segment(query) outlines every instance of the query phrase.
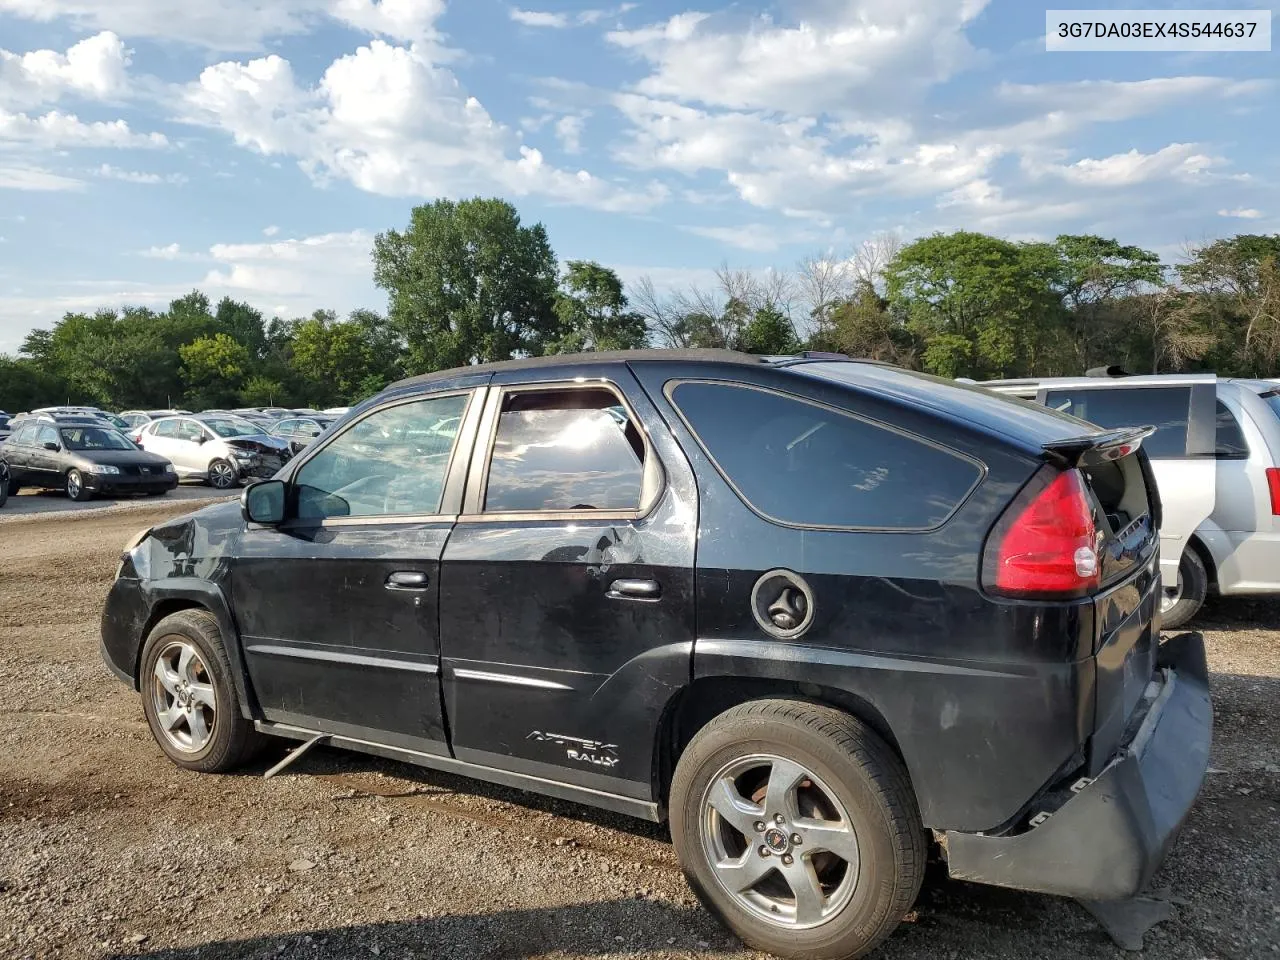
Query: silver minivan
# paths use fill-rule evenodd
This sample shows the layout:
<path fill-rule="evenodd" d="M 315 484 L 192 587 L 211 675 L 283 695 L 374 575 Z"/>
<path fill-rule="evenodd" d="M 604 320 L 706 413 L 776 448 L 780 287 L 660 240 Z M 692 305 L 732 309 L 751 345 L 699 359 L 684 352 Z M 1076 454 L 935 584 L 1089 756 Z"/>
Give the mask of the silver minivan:
<path fill-rule="evenodd" d="M 1280 384 L 1264 380 L 1225 379 L 1209 374 L 1079 377 L 988 381 L 983 387 L 1040 403 L 1103 426 L 1155 425 L 1157 431 L 1145 441 L 1162 502 L 1161 565 L 1164 587 L 1163 624 L 1170 628 L 1182 625 L 1194 616 L 1211 590 L 1223 595 L 1280 594 Z"/>

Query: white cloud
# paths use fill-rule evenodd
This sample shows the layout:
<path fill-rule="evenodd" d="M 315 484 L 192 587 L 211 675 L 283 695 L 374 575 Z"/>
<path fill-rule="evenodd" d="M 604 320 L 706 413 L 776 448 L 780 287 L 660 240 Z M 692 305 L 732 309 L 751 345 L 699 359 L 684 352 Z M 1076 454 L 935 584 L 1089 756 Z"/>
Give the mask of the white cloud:
<path fill-rule="evenodd" d="M 153 259 L 169 260 L 171 261 L 180 259 L 183 255 L 181 248 L 179 243 L 175 242 L 165 246 L 153 246 L 141 252 L 141 256 Z"/>
<path fill-rule="evenodd" d="M 761 253 L 773 252 L 785 244 L 812 242 L 819 237 L 814 231 L 784 229 L 774 225 L 753 222 L 732 226 L 687 225 L 680 228 L 686 232 L 722 243 L 743 250 Z"/>
<path fill-rule="evenodd" d="M 44 49 L 18 54 L 0 48 L 0 103 L 13 107 L 27 108 L 57 101 L 68 93 L 99 100 L 120 96 L 128 87 L 127 68 L 130 62 L 129 54 L 120 38 L 108 30 L 74 44 L 65 53 Z"/>
<path fill-rule="evenodd" d="M 653 71 L 636 86 L 645 95 L 740 109 L 761 109 L 787 112 L 846 111 L 872 96 L 882 104 L 952 76 L 977 56 L 963 31 L 987 4 L 985 0 L 865 0 L 860 3 L 810 2 L 811 16 L 792 25 L 779 25 L 766 15 L 745 22 L 733 11 L 714 16 L 696 12 L 680 13 L 659 24 L 608 33 L 609 41 L 651 63 Z"/>
<path fill-rule="evenodd" d="M 179 185 L 187 182 L 187 177 L 179 173 L 160 174 L 149 172 L 132 171 L 115 167 L 105 163 L 93 171 L 97 177 L 142 185 L 151 185 L 168 184 Z"/>
<path fill-rule="evenodd" d="M 637 190 L 596 177 L 585 171 L 566 171 L 545 163 L 541 152 L 521 145 L 515 133 L 495 121 L 475 98 L 467 95 L 453 73 L 435 63 L 429 45 L 396 46 L 377 40 L 333 61 L 315 87 L 299 87 L 289 62 L 275 55 L 245 63 L 225 62 L 206 68 L 186 93 L 191 121 L 223 129 L 240 144 L 264 154 L 295 156 L 304 170 L 317 181 L 341 178 L 368 192 L 392 196 L 440 196 L 496 189 L 516 196 L 534 194 L 564 202 L 617 211 L 647 209 L 665 198 L 665 191 L 653 186 Z"/>
<path fill-rule="evenodd" d="M 1262 211 L 1254 208 L 1237 208 L 1233 209 L 1222 209 L 1218 210 L 1218 216 L 1223 217 L 1243 219 L 1260 219 L 1263 215 Z"/>
<path fill-rule="evenodd" d="M 299 314 L 308 313 L 319 307 L 331 307 L 343 311 L 377 302 L 373 293 L 371 257 L 373 234 L 367 231 L 355 230 L 272 242 L 214 244 L 208 251 L 208 257 L 221 265 L 209 271 L 199 284 L 200 288 L 229 292 L 235 297 L 282 305 Z"/>
<path fill-rule="evenodd" d="M 525 10 L 514 7 L 509 10 L 510 19 L 527 27 L 560 29 L 570 25 L 568 14 Z"/>
<path fill-rule="evenodd" d="M 403 40 L 425 40 L 431 36 L 434 22 L 444 10 L 444 0 L 198 0 L 40 0 L 0 0 L 0 12 L 43 23 L 65 18 L 80 29 L 113 31 L 125 37 L 177 41 L 221 51 L 260 51 L 269 39 L 303 34 L 327 20 L 362 31 Z"/>
<path fill-rule="evenodd" d="M 1030 171 L 1037 175 L 1048 174 L 1058 176 L 1073 184 L 1092 187 L 1129 187 L 1150 181 L 1172 178 L 1187 181 L 1195 180 L 1212 167 L 1224 165 L 1225 159 L 1206 154 L 1200 144 L 1189 143 L 1173 143 L 1151 154 L 1142 153 L 1136 149 L 1099 159 L 1086 158 L 1067 165 L 1032 166 Z"/>
<path fill-rule="evenodd" d="M 270 225 L 262 230 L 264 236 L 270 238 L 276 236 L 279 232 L 279 227 L 275 225 Z"/>
<path fill-rule="evenodd" d="M 578 154 L 582 152 L 581 140 L 585 124 L 585 117 L 577 115 L 566 115 L 556 120 L 555 131 L 563 150 L 570 154 Z"/>
<path fill-rule="evenodd" d="M 0 143 L 25 144 L 46 149 L 81 147 L 114 148 L 157 148 L 168 146 L 168 139 L 161 133 L 134 133 L 125 120 L 84 122 L 74 115 L 54 110 L 39 116 L 30 116 L 24 113 L 10 113 L 0 109 Z"/>
<path fill-rule="evenodd" d="M 609 17 L 621 15 L 637 7 L 636 3 L 625 3 L 613 9 L 591 9 L 581 10 L 574 13 L 538 11 L 512 7 L 509 10 L 510 19 L 524 26 L 533 28 L 564 29 L 573 26 L 585 26 L 597 24 Z"/>
<path fill-rule="evenodd" d="M 8 189 L 46 192 L 57 191 L 82 190 L 85 186 L 83 181 L 36 168 L 0 166 L 0 189 Z"/>

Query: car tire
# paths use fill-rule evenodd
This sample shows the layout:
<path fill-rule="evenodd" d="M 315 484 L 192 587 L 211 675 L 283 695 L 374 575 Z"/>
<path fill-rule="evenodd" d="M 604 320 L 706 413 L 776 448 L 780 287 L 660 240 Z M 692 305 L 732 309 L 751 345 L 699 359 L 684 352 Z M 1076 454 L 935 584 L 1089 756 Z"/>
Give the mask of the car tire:
<path fill-rule="evenodd" d="M 228 772 L 241 766 L 259 751 L 267 738 L 255 730 L 252 722 L 241 714 L 232 682 L 232 672 L 216 619 L 206 610 L 186 609 L 163 619 L 150 632 L 140 660 L 139 684 L 145 717 L 155 739 L 168 758 L 180 767 L 206 773 Z"/>
<path fill-rule="evenodd" d="M 770 699 L 746 703 L 717 716 L 694 737 L 677 764 L 670 791 L 670 831 L 687 880 L 703 904 L 748 945 L 780 957 L 798 960 L 846 960 L 869 953 L 895 929 L 918 895 L 926 862 L 926 838 L 905 765 L 880 737 L 852 716 L 828 707 L 799 701 Z"/>
<path fill-rule="evenodd" d="M 64 489 L 69 499 L 76 502 L 84 502 L 92 499 L 92 492 L 85 487 L 83 475 L 79 470 L 73 468 L 67 471 L 64 482 Z"/>
<path fill-rule="evenodd" d="M 0 507 L 3 507 L 7 501 L 9 493 L 9 486 L 8 475 L 2 470 L 0 470 Z"/>
<path fill-rule="evenodd" d="M 1167 592 L 1163 598 L 1161 623 L 1162 629 L 1175 629 L 1189 622 L 1200 611 L 1208 592 L 1208 574 L 1204 563 L 1195 549 L 1189 548 L 1183 552 L 1179 562 L 1178 578 L 1179 582 L 1173 595 L 1177 599 L 1170 603 L 1171 598 Z"/>
<path fill-rule="evenodd" d="M 218 459 L 211 462 L 208 467 L 208 483 L 216 489 L 227 490 L 235 488 L 239 482 L 238 474 L 235 466 L 228 461 L 222 459 Z"/>

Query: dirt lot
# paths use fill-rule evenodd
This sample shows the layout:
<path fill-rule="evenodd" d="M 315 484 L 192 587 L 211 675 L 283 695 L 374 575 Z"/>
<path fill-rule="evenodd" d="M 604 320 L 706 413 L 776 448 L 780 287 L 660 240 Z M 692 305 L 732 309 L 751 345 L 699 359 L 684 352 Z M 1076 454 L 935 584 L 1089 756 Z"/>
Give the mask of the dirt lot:
<path fill-rule="evenodd" d="M 135 529 L 183 508 L 176 504 L 150 512 L 32 520 L 0 528 L 0 957 L 308 958 L 749 957 L 695 904 L 661 830 L 647 825 L 403 765 L 319 750 L 271 782 L 258 776 L 271 760 L 239 776 L 197 776 L 165 762 L 149 736 L 136 696 L 112 679 L 98 659 L 97 620 L 120 546 Z M 1199 624 L 1210 639 L 1218 724 L 1211 773 L 1181 842 L 1154 884 L 1180 902 L 1177 918 L 1148 933 L 1145 955 L 1170 960 L 1280 958 L 1280 603 L 1216 603 Z M 948 881 L 934 870 L 911 917 L 876 955 L 885 959 L 1123 957 L 1078 904 Z"/>

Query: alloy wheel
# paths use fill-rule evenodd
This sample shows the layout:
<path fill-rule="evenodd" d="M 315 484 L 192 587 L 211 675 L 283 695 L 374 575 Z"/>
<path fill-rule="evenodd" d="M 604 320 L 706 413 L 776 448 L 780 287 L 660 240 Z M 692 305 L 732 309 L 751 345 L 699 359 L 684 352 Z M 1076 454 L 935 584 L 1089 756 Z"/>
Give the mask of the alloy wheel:
<path fill-rule="evenodd" d="M 69 471 L 66 477 L 66 492 L 69 498 L 74 499 L 79 497 L 83 488 L 83 481 L 79 471 L 73 469 Z"/>
<path fill-rule="evenodd" d="M 153 674 L 152 695 L 156 718 L 165 737 L 176 749 L 189 753 L 199 752 L 210 742 L 216 721 L 216 700 L 210 672 L 197 649 L 188 641 L 175 637 L 165 645 L 156 661 Z"/>
<path fill-rule="evenodd" d="M 1183 579 L 1181 571 L 1179 569 L 1176 585 L 1172 587 L 1165 587 L 1162 592 L 1161 603 L 1161 609 L 1162 613 L 1168 613 L 1181 599 L 1183 591 Z"/>
<path fill-rule="evenodd" d="M 209 468 L 210 479 L 211 485 L 218 489 L 227 489 L 233 486 L 235 482 L 235 472 L 233 467 L 225 461 L 215 461 Z"/>
<path fill-rule="evenodd" d="M 703 849 L 717 881 L 741 908 L 775 926 L 793 930 L 813 928 L 831 919 L 847 905 L 858 882 L 860 863 L 858 839 L 845 805 L 821 779 L 794 761 L 775 755 L 753 755 L 730 762 L 712 779 L 703 797 L 700 833 Z"/>

